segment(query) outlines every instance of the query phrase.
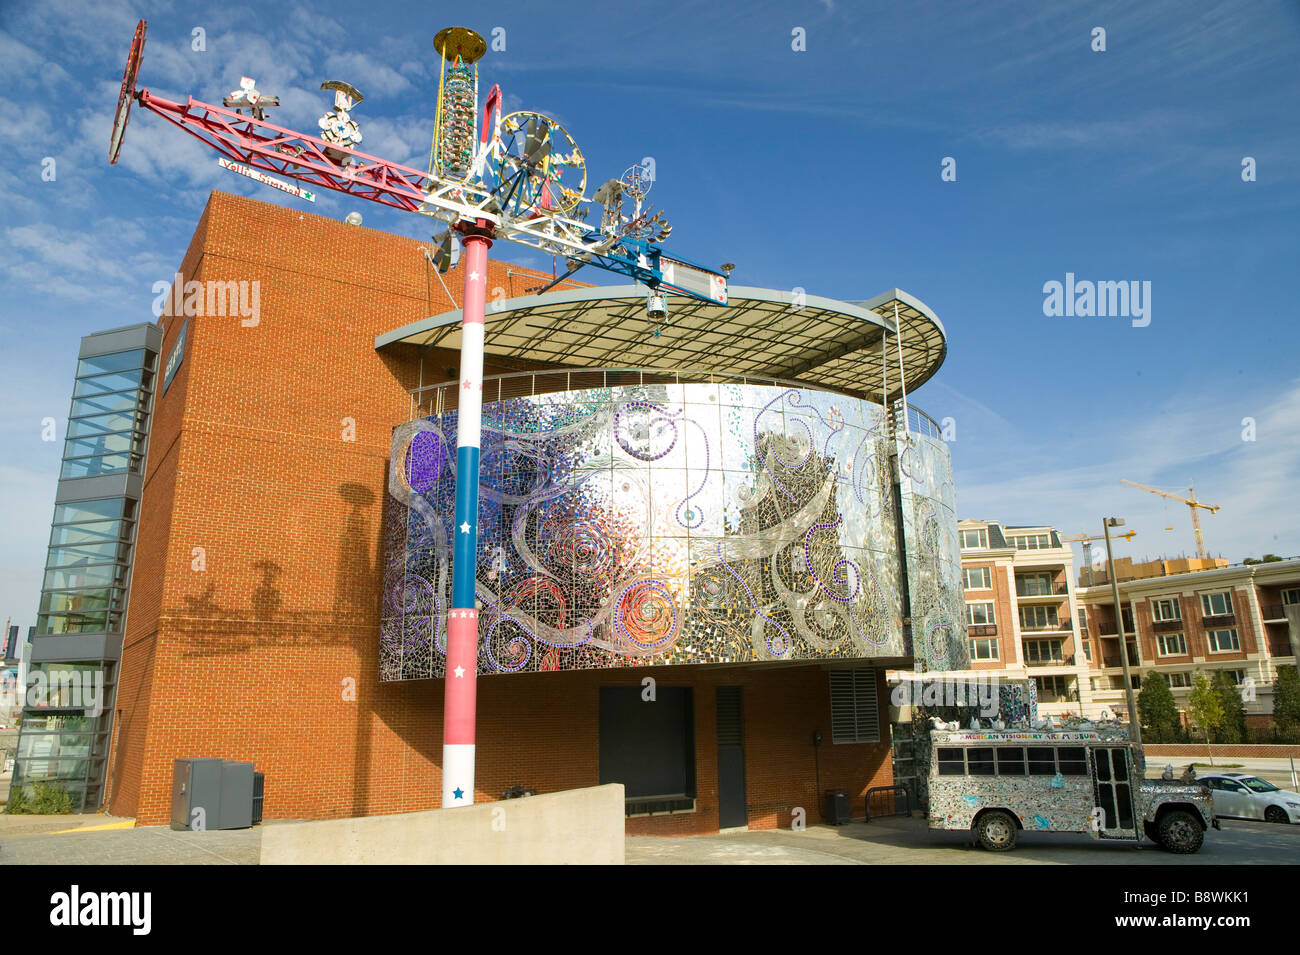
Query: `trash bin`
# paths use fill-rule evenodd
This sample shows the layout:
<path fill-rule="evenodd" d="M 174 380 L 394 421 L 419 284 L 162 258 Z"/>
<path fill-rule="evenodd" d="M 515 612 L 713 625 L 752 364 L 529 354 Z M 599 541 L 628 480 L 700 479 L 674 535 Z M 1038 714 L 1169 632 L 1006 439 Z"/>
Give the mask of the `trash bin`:
<path fill-rule="evenodd" d="M 825 791 L 824 810 L 824 818 L 826 823 L 832 825 L 844 825 L 850 822 L 850 804 L 847 792 L 842 789 L 830 789 Z"/>

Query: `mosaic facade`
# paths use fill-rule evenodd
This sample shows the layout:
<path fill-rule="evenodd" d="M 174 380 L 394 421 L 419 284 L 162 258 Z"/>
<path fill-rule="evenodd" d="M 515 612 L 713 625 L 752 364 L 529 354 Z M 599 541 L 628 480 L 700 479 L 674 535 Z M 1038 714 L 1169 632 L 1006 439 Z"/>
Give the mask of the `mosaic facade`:
<path fill-rule="evenodd" d="M 483 405 L 477 594 L 480 610 L 480 673 L 675 664 L 904 657 L 913 651 L 905 635 L 895 496 L 884 412 L 877 405 L 839 394 L 777 386 L 680 383 L 572 391 L 487 402 Z M 455 410 L 395 428 L 391 458 L 381 654 L 381 680 L 441 677 L 450 592 L 455 478 Z M 903 457 L 902 498 L 907 545 L 916 565 L 907 575 L 918 617 L 916 659 L 930 669 L 961 665 L 965 631 L 951 629 L 961 618 L 960 564 L 950 469 L 943 443 L 915 436 Z"/>

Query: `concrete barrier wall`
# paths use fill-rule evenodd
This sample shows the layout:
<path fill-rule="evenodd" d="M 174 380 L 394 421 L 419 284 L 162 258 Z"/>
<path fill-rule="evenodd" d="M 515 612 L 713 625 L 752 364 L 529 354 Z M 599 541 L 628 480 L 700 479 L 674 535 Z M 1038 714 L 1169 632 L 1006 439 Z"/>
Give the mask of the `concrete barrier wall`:
<path fill-rule="evenodd" d="M 321 821 L 266 824 L 262 834 L 261 865 L 438 864 L 624 864 L 624 786 L 613 784 L 449 809 Z"/>

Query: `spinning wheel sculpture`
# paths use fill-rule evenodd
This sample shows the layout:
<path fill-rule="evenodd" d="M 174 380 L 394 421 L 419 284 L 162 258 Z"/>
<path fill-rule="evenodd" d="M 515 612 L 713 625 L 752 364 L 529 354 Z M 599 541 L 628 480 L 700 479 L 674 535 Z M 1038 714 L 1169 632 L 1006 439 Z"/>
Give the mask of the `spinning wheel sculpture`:
<path fill-rule="evenodd" d="M 540 113 L 521 111 L 502 117 L 498 138 L 494 144 L 496 187 L 494 191 L 504 213 L 511 216 L 544 215 L 565 215 L 575 210 L 584 197 L 586 182 L 586 162 L 572 137 L 562 126 Z"/>

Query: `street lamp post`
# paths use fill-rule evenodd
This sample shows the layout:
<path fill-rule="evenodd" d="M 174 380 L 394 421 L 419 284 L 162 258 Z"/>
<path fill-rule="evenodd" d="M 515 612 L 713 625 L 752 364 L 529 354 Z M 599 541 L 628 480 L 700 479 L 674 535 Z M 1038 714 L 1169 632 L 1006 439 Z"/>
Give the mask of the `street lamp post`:
<path fill-rule="evenodd" d="M 1110 528 L 1124 526 L 1124 520 L 1111 517 L 1103 519 L 1103 527 L 1107 550 L 1108 568 L 1115 610 L 1117 632 L 1119 636 L 1120 652 L 1125 692 L 1130 723 L 1130 735 L 1134 743 L 1141 745 L 1141 731 L 1130 673 L 1127 645 L 1122 619 L 1122 612 L 1111 545 Z"/>

